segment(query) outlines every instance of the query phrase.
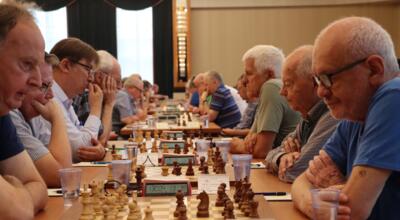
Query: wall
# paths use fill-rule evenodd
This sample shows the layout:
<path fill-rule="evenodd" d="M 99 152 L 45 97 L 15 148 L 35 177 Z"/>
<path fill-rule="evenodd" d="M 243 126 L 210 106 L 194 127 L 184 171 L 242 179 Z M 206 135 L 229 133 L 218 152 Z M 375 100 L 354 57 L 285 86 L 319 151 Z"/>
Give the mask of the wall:
<path fill-rule="evenodd" d="M 271 44 L 282 48 L 285 54 L 289 53 L 295 48 L 304 44 L 312 44 L 316 36 L 322 28 L 335 19 L 350 15 L 367 16 L 372 18 L 382 25 L 392 36 L 396 46 L 397 55 L 400 56 L 400 2 L 395 3 L 381 3 L 350 5 L 330 6 L 279 7 L 237 8 L 192 8 L 191 14 L 192 70 L 194 74 L 212 69 L 220 72 L 223 76 L 226 83 L 233 85 L 238 77 L 243 71 L 241 60 L 242 54 L 251 47 L 257 44 Z"/>

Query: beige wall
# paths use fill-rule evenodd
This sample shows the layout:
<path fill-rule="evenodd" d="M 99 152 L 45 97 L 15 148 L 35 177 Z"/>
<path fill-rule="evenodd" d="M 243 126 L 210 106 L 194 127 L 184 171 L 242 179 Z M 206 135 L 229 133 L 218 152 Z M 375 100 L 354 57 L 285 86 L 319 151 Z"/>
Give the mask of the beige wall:
<path fill-rule="evenodd" d="M 287 54 L 296 47 L 305 44 L 311 44 L 320 30 L 330 22 L 338 18 L 352 15 L 367 16 L 372 18 L 382 25 L 391 34 L 396 46 L 397 55 L 400 56 L 400 3 L 376 3 L 374 4 L 369 4 L 338 6 L 296 7 L 254 8 L 244 8 L 206 9 L 194 8 L 191 12 L 191 34 L 192 70 L 193 74 L 211 69 L 219 71 L 223 75 L 224 79 L 227 84 L 234 84 L 239 75 L 243 72 L 241 57 L 244 52 L 255 44 L 271 44 L 282 48 L 285 54 Z"/>

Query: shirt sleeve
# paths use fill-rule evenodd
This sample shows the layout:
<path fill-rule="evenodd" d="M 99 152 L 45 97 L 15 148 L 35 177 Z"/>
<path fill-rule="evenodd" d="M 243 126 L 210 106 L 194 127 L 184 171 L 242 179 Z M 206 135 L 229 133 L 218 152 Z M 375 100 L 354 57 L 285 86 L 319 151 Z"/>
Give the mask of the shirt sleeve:
<path fill-rule="evenodd" d="M 398 112 L 400 108 L 400 89 L 393 89 L 386 92 L 377 98 L 373 106 L 369 111 L 362 136 L 359 144 L 358 153 L 354 161 L 353 166 L 358 165 L 366 165 L 378 168 L 396 171 L 400 171 L 400 156 L 399 152 L 400 140 L 399 136 L 400 126 L 400 115 Z"/>
<path fill-rule="evenodd" d="M 0 117 L 0 145 L 1 143 L 0 152 L 0 161 L 7 159 L 20 153 L 24 150 L 24 148 L 19 138 L 18 138 L 14 124 L 12 122 L 9 114 Z"/>
<path fill-rule="evenodd" d="M 279 87 L 273 84 L 269 83 L 262 87 L 262 92 L 256 116 L 257 120 L 255 120 L 252 126 L 251 131 L 254 133 L 259 133 L 265 131 L 269 131 L 273 132 L 278 133 L 282 120 L 284 113 L 284 107 L 282 104 L 282 98 L 279 94 Z"/>
<path fill-rule="evenodd" d="M 307 142 L 301 148 L 301 154 L 297 161 L 287 170 L 284 176 L 284 181 L 288 182 L 292 182 L 302 173 L 308 168 L 309 161 L 312 160 L 315 155 L 318 155 L 320 150 L 325 144 L 336 128 L 338 121 L 333 118 L 332 117 L 329 112 L 326 112 L 320 119 L 315 126 Z"/>
<path fill-rule="evenodd" d="M 211 109 L 215 111 L 220 112 L 224 106 L 225 98 L 223 94 L 217 91 L 212 95 L 212 99 L 210 105 L 210 109 Z"/>
<path fill-rule="evenodd" d="M 33 135 L 32 130 L 28 123 L 24 120 L 23 116 L 15 112 L 11 112 L 10 115 L 13 122 L 16 128 L 17 134 L 25 148 L 28 153 L 33 161 L 35 161 L 39 159 L 50 152 L 48 150 L 46 147 L 39 139 L 34 136 Z"/>
<path fill-rule="evenodd" d="M 133 111 L 131 106 L 130 101 L 128 96 L 122 93 L 117 96 L 116 105 L 116 107 L 118 110 L 120 114 L 120 120 L 121 120 L 126 117 L 133 115 Z"/>

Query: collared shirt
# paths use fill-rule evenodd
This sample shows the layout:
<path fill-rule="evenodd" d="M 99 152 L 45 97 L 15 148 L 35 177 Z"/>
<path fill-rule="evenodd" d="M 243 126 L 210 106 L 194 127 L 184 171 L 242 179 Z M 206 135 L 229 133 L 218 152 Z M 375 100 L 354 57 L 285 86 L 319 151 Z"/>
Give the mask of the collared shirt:
<path fill-rule="evenodd" d="M 308 120 L 302 119 L 297 126 L 294 132 L 290 133 L 286 138 L 290 137 L 297 138 L 300 142 L 301 147 L 300 156 L 295 162 L 286 172 L 283 177 L 283 181 L 289 182 L 293 182 L 296 177 L 306 170 L 308 163 L 320 150 L 336 128 L 338 121 L 331 116 L 324 102 L 321 100 L 314 105 L 308 113 Z M 279 170 L 278 159 L 285 154 L 282 144 L 280 146 L 270 151 L 266 157 L 267 169 L 271 172 L 276 174 Z"/>
<path fill-rule="evenodd" d="M 248 103 L 244 100 L 242 98 L 239 94 L 237 90 L 231 86 L 225 85 L 226 88 L 229 89 L 234 100 L 238 107 L 241 114 L 242 115 L 244 114 L 245 110 L 247 107 Z"/>
<path fill-rule="evenodd" d="M 18 154 L 24 151 L 24 147 L 21 142 L 17 135 L 15 126 L 12 122 L 9 114 L 1 116 L 0 117 L 0 161 L 5 160 Z"/>
<path fill-rule="evenodd" d="M 26 150 L 30 156 L 33 161 L 35 161 L 48 154 L 49 152 L 48 148 L 36 137 L 34 136 L 34 132 L 31 126 L 25 119 L 21 112 L 17 109 L 15 109 L 10 112 L 10 114 L 12 121 L 16 128 L 18 137 L 19 137 Z"/>
<path fill-rule="evenodd" d="M 117 92 L 115 104 L 113 108 L 112 118 L 112 122 L 113 130 L 114 131 L 118 133 L 120 132 L 120 129 L 125 125 L 121 122 L 121 118 L 122 119 L 129 116 L 137 114 L 138 111 L 137 106 L 135 99 L 128 94 L 125 89 L 122 89 Z"/>
<path fill-rule="evenodd" d="M 236 129 L 246 129 L 251 128 L 252 124 L 254 120 L 258 104 L 258 99 L 255 101 L 254 101 L 247 103 L 247 107 L 243 113 L 240 122 L 233 128 Z"/>
<path fill-rule="evenodd" d="M 235 126 L 239 123 L 241 116 L 240 112 L 237 105 L 234 100 L 229 89 L 227 89 L 222 83 L 218 88 L 212 95 L 212 100 L 210 104 L 210 109 L 215 111 L 219 113 L 218 114 L 214 122 L 222 128 L 231 128 Z"/>
<path fill-rule="evenodd" d="M 74 97 L 72 105 L 77 116 L 80 122 L 80 125 L 84 125 L 86 121 L 90 114 L 89 96 L 89 92 L 87 89 L 84 93 L 75 97 Z M 104 126 L 101 123 L 99 131 L 99 137 L 103 132 Z"/>
<path fill-rule="evenodd" d="M 77 151 L 80 147 L 85 146 L 92 146 L 91 137 L 97 139 L 98 134 L 101 122 L 99 118 L 93 115 L 89 115 L 84 125 L 85 126 L 81 126 L 78 118 L 72 106 L 72 100 L 67 97 L 67 96 L 60 86 L 54 80 L 52 88 L 54 94 L 54 98 L 61 107 L 66 123 L 68 136 L 72 150 L 73 160 L 75 163 L 80 161 L 77 155 Z M 46 145 L 48 145 L 50 141 L 51 133 L 51 124 L 40 116 L 35 118 L 31 121 L 33 128 L 38 135 L 40 140 Z"/>

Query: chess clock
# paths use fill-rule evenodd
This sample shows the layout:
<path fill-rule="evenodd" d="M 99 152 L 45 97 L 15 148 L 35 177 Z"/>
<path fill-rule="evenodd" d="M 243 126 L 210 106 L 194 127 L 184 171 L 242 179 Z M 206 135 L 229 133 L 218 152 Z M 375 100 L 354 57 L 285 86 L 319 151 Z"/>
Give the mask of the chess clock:
<path fill-rule="evenodd" d="M 185 194 L 183 195 L 187 196 L 191 195 L 191 186 L 189 182 L 187 181 L 171 181 L 167 182 L 153 181 L 147 181 L 145 180 L 143 184 L 143 196 L 174 196 L 178 190 L 180 190 Z"/>
<path fill-rule="evenodd" d="M 162 149 L 163 149 L 164 144 L 167 145 L 168 149 L 174 149 L 176 144 L 179 145 L 180 148 L 183 149 L 185 144 L 183 140 L 182 141 L 174 140 L 161 140 L 160 143 L 159 148 Z"/>
<path fill-rule="evenodd" d="M 192 160 L 194 163 L 196 160 L 196 159 L 195 155 L 191 154 L 163 154 L 162 163 L 164 165 L 169 166 L 173 165 L 174 160 L 175 161 L 180 165 L 187 165 L 189 164 L 189 160 Z"/>

